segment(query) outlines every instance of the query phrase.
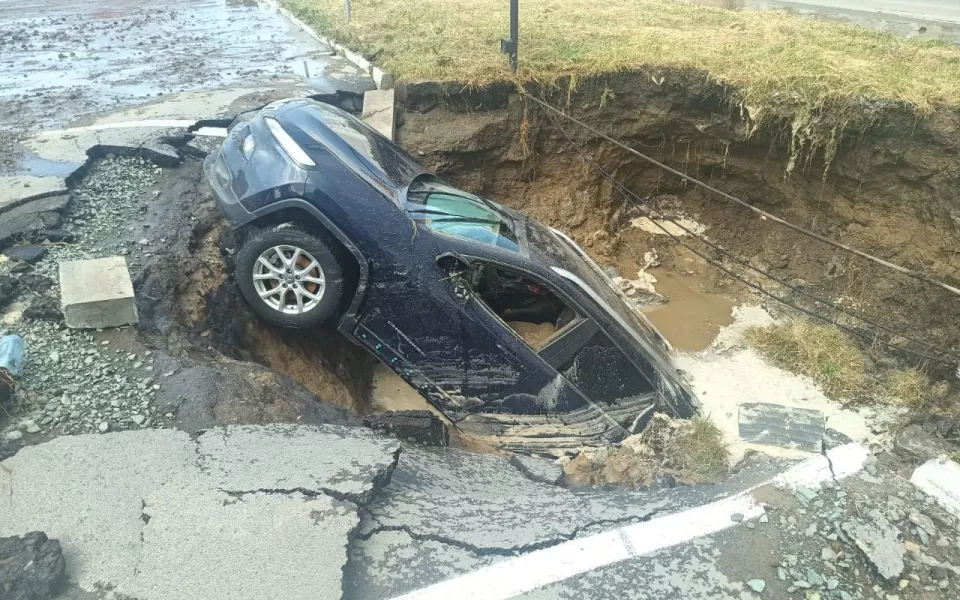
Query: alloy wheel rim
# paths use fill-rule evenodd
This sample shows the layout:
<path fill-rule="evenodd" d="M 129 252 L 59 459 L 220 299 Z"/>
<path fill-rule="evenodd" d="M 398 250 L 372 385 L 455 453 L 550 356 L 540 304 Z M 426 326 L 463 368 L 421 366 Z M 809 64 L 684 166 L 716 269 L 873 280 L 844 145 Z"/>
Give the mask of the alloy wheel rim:
<path fill-rule="evenodd" d="M 291 245 L 277 245 L 266 250 L 260 255 L 254 265 L 252 275 L 255 290 L 262 301 L 272 309 L 284 314 L 304 314 L 315 308 L 322 299 L 325 289 L 325 279 L 323 270 L 318 261 L 307 250 Z"/>

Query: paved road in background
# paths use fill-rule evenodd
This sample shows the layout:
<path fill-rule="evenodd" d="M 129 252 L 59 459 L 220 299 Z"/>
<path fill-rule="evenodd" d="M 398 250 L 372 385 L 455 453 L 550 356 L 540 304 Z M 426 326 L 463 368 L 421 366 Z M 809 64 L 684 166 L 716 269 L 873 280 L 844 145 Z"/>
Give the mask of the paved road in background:
<path fill-rule="evenodd" d="M 742 0 L 722 0 L 711 4 L 734 8 L 741 8 L 757 10 L 786 10 L 797 14 L 842 22 L 911 37 L 960 43 L 960 3 L 952 0 Z"/>

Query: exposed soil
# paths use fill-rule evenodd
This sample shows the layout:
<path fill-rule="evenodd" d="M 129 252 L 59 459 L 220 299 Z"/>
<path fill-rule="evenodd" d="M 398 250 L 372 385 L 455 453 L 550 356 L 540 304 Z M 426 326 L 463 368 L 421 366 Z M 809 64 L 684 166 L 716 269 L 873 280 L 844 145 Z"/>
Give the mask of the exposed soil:
<path fill-rule="evenodd" d="M 742 111 L 726 104 L 720 91 L 689 75 L 675 74 L 660 86 L 641 73 L 615 75 L 581 83 L 576 90 L 548 90 L 547 98 L 587 123 L 656 158 L 777 215 L 839 241 L 954 284 L 960 279 L 960 166 L 958 162 L 960 114 L 945 108 L 923 119 L 897 107 L 866 107 L 859 124 L 844 130 L 828 168 L 823 140 L 830 140 L 830 125 L 812 129 L 803 140 L 822 140 L 791 148 L 790 121 L 752 131 Z M 454 183 L 524 211 L 571 234 L 604 265 L 615 265 L 625 279 L 633 278 L 645 252 L 654 247 L 668 272 L 698 274 L 696 293 L 736 298 L 747 291 L 667 238 L 630 225 L 630 220 L 648 213 L 622 199 L 579 155 L 538 106 L 509 91 L 462 92 L 421 85 L 405 89 L 406 122 L 397 135 L 401 144 L 431 168 Z M 640 196 L 670 215 L 686 215 L 706 226 L 706 235 L 754 265 L 818 295 L 833 299 L 885 325 L 954 352 L 960 343 L 960 302 L 948 292 L 895 273 L 795 233 L 684 182 L 602 140 L 592 138 L 568 122 L 563 128 L 599 165 Z M 725 302 L 716 298 L 716 326 L 724 323 Z M 691 292 L 671 283 L 670 296 L 687 297 Z M 703 336 L 679 333 L 690 338 L 689 349 L 702 346 Z M 904 365 L 915 366 L 920 362 L 905 355 L 898 357 Z M 741 273 L 745 269 L 724 258 L 723 262 Z"/>
<path fill-rule="evenodd" d="M 156 226 L 168 232 L 172 250 L 148 269 L 143 284 L 145 303 L 140 329 L 157 338 L 157 342 L 185 356 L 212 354 L 239 361 L 253 361 L 293 379 L 321 399 L 361 414 L 368 413 L 373 361 L 366 352 L 350 343 L 334 331 L 317 330 L 307 333 L 273 328 L 256 319 L 244 303 L 231 276 L 233 255 L 241 243 L 219 215 L 200 173 L 200 161 L 189 160 L 182 166 L 163 175 L 169 179 L 165 194 L 169 213 L 156 216 Z M 193 225 L 183 228 L 184 221 Z M 163 290 L 175 290 L 172 295 Z"/>

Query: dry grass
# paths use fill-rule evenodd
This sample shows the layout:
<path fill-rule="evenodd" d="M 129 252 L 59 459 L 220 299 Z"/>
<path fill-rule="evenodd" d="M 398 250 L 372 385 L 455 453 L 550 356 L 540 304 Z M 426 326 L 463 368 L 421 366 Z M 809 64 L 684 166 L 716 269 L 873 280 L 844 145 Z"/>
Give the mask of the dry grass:
<path fill-rule="evenodd" d="M 866 359 L 857 346 L 841 331 L 831 326 L 815 324 L 800 319 L 766 327 L 751 328 L 747 333 L 747 340 L 776 365 L 789 371 L 807 376 L 819 383 L 828 396 L 839 399 L 852 399 L 864 392 L 868 385 Z"/>
<path fill-rule="evenodd" d="M 520 79 L 550 83 L 565 75 L 581 77 L 624 70 L 653 69 L 692 69 L 706 72 L 715 82 L 731 88 L 730 97 L 748 106 L 755 121 L 761 120 L 766 109 L 783 107 L 803 116 L 819 109 L 853 109 L 865 99 L 897 101 L 924 113 L 941 104 L 955 105 L 960 97 L 960 48 L 941 43 L 913 41 L 885 34 L 774 12 L 732 11 L 667 0 L 544 0 L 520 3 Z M 372 57 L 376 63 L 405 81 L 429 80 L 479 86 L 513 79 L 504 56 L 499 53 L 499 40 L 508 33 L 508 4 L 502 0 L 352 0 L 352 22 L 343 21 L 343 0 L 282 0 L 287 7 L 325 34 Z"/>
<path fill-rule="evenodd" d="M 729 457 L 729 449 L 720 429 L 706 417 L 698 416 L 691 421 L 688 427 L 684 427 L 669 441 L 664 449 L 664 467 L 678 471 L 684 474 L 705 477 L 718 476 L 727 472 Z"/>
<path fill-rule="evenodd" d="M 916 408 L 922 407 L 930 399 L 931 387 L 930 379 L 927 374 L 917 369 L 901 369 L 888 372 L 882 392 L 886 397 L 903 404 Z"/>

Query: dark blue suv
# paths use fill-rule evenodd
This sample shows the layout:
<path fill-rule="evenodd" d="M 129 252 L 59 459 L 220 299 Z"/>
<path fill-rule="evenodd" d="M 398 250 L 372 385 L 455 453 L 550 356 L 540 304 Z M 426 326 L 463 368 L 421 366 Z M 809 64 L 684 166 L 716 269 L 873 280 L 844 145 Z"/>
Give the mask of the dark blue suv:
<path fill-rule="evenodd" d="M 282 327 L 307 328 L 330 322 L 396 372 L 465 433 L 486 437 L 501 447 L 531 451 L 596 445 L 616 441 L 642 428 L 655 410 L 690 418 L 699 404 L 670 359 L 670 347 L 656 329 L 630 304 L 597 265 L 567 236 L 505 206 L 450 186 L 426 170 L 399 147 L 350 114 L 310 99 L 291 99 L 270 104 L 252 117 L 235 120 L 220 151 L 207 157 L 204 170 L 223 214 L 234 228 L 252 228 L 236 257 L 236 282 L 257 316 Z"/>

